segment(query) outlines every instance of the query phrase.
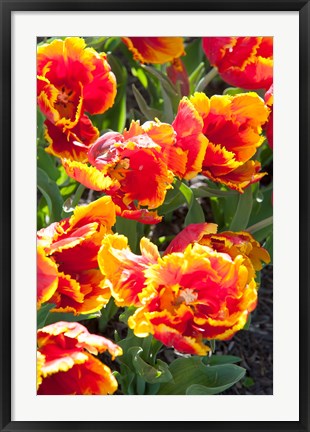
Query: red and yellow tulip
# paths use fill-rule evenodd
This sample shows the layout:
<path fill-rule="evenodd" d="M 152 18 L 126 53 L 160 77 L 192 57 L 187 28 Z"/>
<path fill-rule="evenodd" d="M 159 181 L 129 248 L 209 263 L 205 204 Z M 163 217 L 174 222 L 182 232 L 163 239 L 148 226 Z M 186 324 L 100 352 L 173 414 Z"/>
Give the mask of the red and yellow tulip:
<path fill-rule="evenodd" d="M 213 96 L 209 99 L 204 93 L 196 93 L 184 102 L 190 106 L 194 106 L 203 121 L 203 132 L 208 142 L 201 169 L 202 174 L 215 181 L 223 184 L 242 193 L 245 187 L 252 183 L 260 180 L 266 173 L 259 173 L 260 165 L 257 161 L 250 160 L 265 139 L 261 135 L 262 127 L 268 118 L 269 110 L 262 99 L 255 93 L 245 93 L 234 96 L 227 95 L 223 96 Z"/>
<path fill-rule="evenodd" d="M 161 64 L 171 62 L 175 59 L 185 54 L 184 50 L 183 37 L 122 37 L 122 40 L 133 54 L 134 59 L 142 63 L 146 63 Z"/>
<path fill-rule="evenodd" d="M 106 53 L 98 53 L 92 48 L 87 48 L 84 39 L 77 37 L 68 37 L 63 40 L 55 39 L 50 43 L 39 46 L 37 52 L 37 72 L 38 80 L 37 91 L 39 108 L 46 117 L 47 137 L 50 144 L 46 151 L 59 157 L 68 157 L 79 160 L 85 160 L 88 146 L 98 138 L 99 133 L 85 113 L 96 114 L 103 113 L 113 105 L 116 94 L 116 81 L 106 57 Z"/>
<path fill-rule="evenodd" d="M 98 353 L 108 351 L 113 359 L 117 356 L 122 355 L 122 350 L 120 347 L 104 337 L 89 333 L 85 327 L 78 323 L 61 321 L 50 325 L 38 330 L 37 337 L 38 348 L 37 353 L 37 395 L 103 395 L 112 394 L 117 390 L 118 384 L 109 367 L 104 364 L 95 357 Z"/>
<path fill-rule="evenodd" d="M 129 131 L 125 130 L 122 134 L 114 132 L 106 133 L 93 144 L 88 153 L 88 159 L 91 165 L 67 160 L 63 160 L 63 165 L 68 175 L 91 189 L 104 192 L 111 195 L 117 207 L 117 213 L 122 216 L 150 224 L 159 222 L 161 219 L 155 211 L 148 211 L 155 209 L 163 203 L 168 189 L 172 187 L 173 175 L 167 164 L 165 155 L 162 149 L 163 145 L 170 145 L 175 140 L 173 128 L 169 125 L 155 122 L 148 122 L 142 126 L 137 122 L 132 122 Z M 164 128 L 166 133 L 162 133 Z"/>
<path fill-rule="evenodd" d="M 138 296 L 144 288 L 145 281 L 144 270 L 150 265 L 156 263 L 160 255 L 156 246 L 144 237 L 141 239 L 140 244 L 141 255 L 137 255 L 132 253 L 128 244 L 128 239 L 122 235 L 115 234 L 113 235 L 108 235 L 103 239 L 101 248 L 98 254 L 98 259 L 100 270 L 106 279 L 106 283 L 109 287 L 117 305 L 122 307 L 125 306 L 137 306 L 141 305 Z"/>
<path fill-rule="evenodd" d="M 203 40 L 203 49 L 211 64 L 217 68 L 219 73 L 223 80 L 232 85 L 250 90 L 261 89 L 261 88 L 268 89 L 272 83 L 273 79 L 273 37 L 205 37 Z"/>
<path fill-rule="evenodd" d="M 72 216 L 59 222 L 54 223 L 47 227 L 37 232 L 38 256 L 37 269 L 38 273 L 37 288 L 38 294 L 37 299 L 39 308 L 43 302 L 55 303 L 53 311 L 64 312 L 71 312 L 77 315 L 90 313 L 100 310 L 108 301 L 111 295 L 109 288 L 105 286 L 104 278 L 98 267 L 97 255 L 101 246 L 101 242 L 105 235 L 112 232 L 111 228 L 115 223 L 115 206 L 110 197 L 103 197 L 87 205 L 76 207 Z"/>
<path fill-rule="evenodd" d="M 243 256 L 239 255 L 233 258 L 226 253 L 217 252 L 209 247 L 196 243 L 187 246 L 183 252 L 174 252 L 158 259 L 157 263 L 149 266 L 144 272 L 146 280 L 145 287 L 139 295 L 141 305 L 129 319 L 128 324 L 138 337 L 145 337 L 151 334 L 167 346 L 173 347 L 178 351 L 191 354 L 204 355 L 209 351 L 209 347 L 204 343 L 204 339 L 218 339 L 223 340 L 230 339 L 236 332 L 244 327 L 249 314 L 256 307 L 257 297 L 257 289 L 254 277 L 250 278 L 248 269 Z"/>

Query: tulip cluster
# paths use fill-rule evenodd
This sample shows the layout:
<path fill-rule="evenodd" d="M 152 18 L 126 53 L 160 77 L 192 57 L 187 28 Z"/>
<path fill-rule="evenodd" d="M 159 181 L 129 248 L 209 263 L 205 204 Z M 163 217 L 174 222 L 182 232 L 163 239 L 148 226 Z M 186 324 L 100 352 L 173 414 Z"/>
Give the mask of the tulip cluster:
<path fill-rule="evenodd" d="M 172 379 L 169 366 L 157 359 L 156 343 L 181 355 L 206 357 L 213 353 L 213 340 L 227 340 L 243 329 L 257 305 L 259 283 L 257 274 L 271 261 L 269 251 L 254 237 L 255 229 L 248 229 L 249 220 L 266 229 L 268 218 L 260 222 L 260 210 L 245 191 L 259 191 L 261 179 L 269 174 L 259 154 L 273 145 L 272 120 L 273 95 L 272 74 L 272 37 L 231 37 L 198 39 L 205 64 L 210 63 L 223 81 L 240 88 L 240 92 L 213 94 L 205 93 L 196 79 L 201 78 L 201 63 L 191 77 L 187 71 L 187 40 L 181 37 L 129 37 L 101 39 L 103 52 L 99 52 L 81 37 L 68 37 L 39 44 L 37 54 L 37 105 L 44 117 L 43 148 L 50 156 L 37 161 L 46 183 L 38 184 L 42 197 L 37 210 L 41 217 L 37 234 L 37 299 L 38 319 L 37 348 L 37 394 L 114 394 L 118 389 L 121 393 L 134 394 L 134 384 L 141 392 L 141 378 L 145 380 L 142 388 L 154 395 L 162 384 Z M 142 115 L 138 119 L 128 115 L 116 128 L 115 119 L 127 102 L 121 92 L 126 86 L 124 67 L 110 49 L 116 46 L 144 85 L 158 95 L 157 107 L 149 107 L 139 92 L 135 94 Z M 177 234 L 161 246 L 154 233 L 161 221 L 163 225 L 185 204 L 189 213 Z M 119 317 L 126 329 L 125 336 L 114 332 L 117 342 L 113 342 L 104 334 L 108 321 L 112 325 Z M 233 221 L 226 219 L 224 200 L 232 197 L 240 200 Z M 210 197 L 211 209 L 219 209 L 208 223 L 197 197 Z M 249 210 L 248 218 L 240 215 L 245 201 Z M 95 320 L 91 326 L 86 325 L 89 319 Z M 75 203 L 68 210 L 66 202 Z M 146 349 L 143 341 L 151 341 Z"/>

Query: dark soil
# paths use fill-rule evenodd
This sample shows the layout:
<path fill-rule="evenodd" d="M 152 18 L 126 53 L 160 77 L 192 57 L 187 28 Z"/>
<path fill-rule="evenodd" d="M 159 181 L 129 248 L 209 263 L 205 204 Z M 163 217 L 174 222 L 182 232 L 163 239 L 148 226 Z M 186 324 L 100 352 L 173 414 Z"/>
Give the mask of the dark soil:
<path fill-rule="evenodd" d="M 246 369 L 246 375 L 244 379 L 222 394 L 259 395 L 273 395 L 273 276 L 272 272 L 273 268 L 270 264 L 264 268 L 261 273 L 261 285 L 259 289 L 258 300 L 258 304 L 251 317 L 251 323 L 248 330 L 239 331 L 229 342 L 218 342 L 216 346 L 216 354 L 226 354 L 238 356 L 242 359 L 240 365 Z"/>

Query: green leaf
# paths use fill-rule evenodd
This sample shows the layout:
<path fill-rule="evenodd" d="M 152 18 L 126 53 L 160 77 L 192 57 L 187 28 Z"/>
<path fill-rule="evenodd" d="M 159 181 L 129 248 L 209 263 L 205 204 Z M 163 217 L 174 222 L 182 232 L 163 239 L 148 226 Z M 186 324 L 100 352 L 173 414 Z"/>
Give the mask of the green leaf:
<path fill-rule="evenodd" d="M 103 333 L 108 323 L 114 316 L 117 312 L 118 311 L 118 307 L 115 303 L 113 297 L 111 297 L 109 301 L 101 310 L 101 315 L 98 319 L 98 327 L 100 332 Z"/>
<path fill-rule="evenodd" d="M 194 196 L 193 190 L 189 187 L 183 183 L 180 182 L 178 186 L 181 193 L 182 193 L 186 200 L 188 207 L 188 212 L 185 219 L 184 225 L 186 226 L 190 224 L 197 223 L 205 222 L 205 217 L 202 208 Z"/>
<path fill-rule="evenodd" d="M 147 383 L 146 385 L 145 394 L 148 395 L 155 395 L 157 394 L 160 387 L 160 383 L 151 384 Z"/>
<path fill-rule="evenodd" d="M 236 231 L 244 230 L 247 228 L 251 213 L 252 209 L 253 202 L 252 197 L 252 192 L 251 185 L 245 189 L 244 194 L 240 194 L 236 211 L 235 216 L 234 216 L 230 225 L 230 231 Z"/>
<path fill-rule="evenodd" d="M 152 75 L 158 79 L 169 96 L 174 97 L 179 97 L 177 89 L 175 86 L 167 76 L 162 72 L 154 68 L 154 67 L 143 65 L 143 69 L 147 71 L 148 73 Z"/>
<path fill-rule="evenodd" d="M 52 312 L 49 313 L 46 319 L 46 325 L 51 324 L 52 324 L 59 321 L 76 322 L 97 318 L 101 315 L 100 311 L 94 312 L 95 313 L 75 315 L 70 313 Z"/>
<path fill-rule="evenodd" d="M 252 387 L 254 384 L 255 386 L 255 380 L 254 382 L 253 378 L 249 377 L 245 377 L 242 383 L 243 386 L 247 388 Z"/>
<path fill-rule="evenodd" d="M 142 95 L 139 91 L 134 84 L 132 86 L 133 94 L 135 98 L 141 112 L 147 120 L 152 120 L 156 117 L 160 117 L 162 112 L 158 110 L 150 107 L 147 103 Z"/>
<path fill-rule="evenodd" d="M 174 104 L 172 99 L 171 99 L 166 91 L 162 85 L 161 86 L 161 91 L 163 99 L 163 111 L 159 118 L 162 122 L 171 123 L 173 122 L 174 116 L 174 110 L 173 108 Z"/>
<path fill-rule="evenodd" d="M 104 52 L 112 52 L 120 45 L 121 41 L 120 37 L 107 37 L 109 38 L 104 38 L 106 39 L 104 45 Z M 103 37 L 100 39 L 104 39 Z"/>
<path fill-rule="evenodd" d="M 129 316 L 130 317 L 135 312 L 136 308 L 135 306 L 131 306 L 126 308 L 125 308 L 124 312 L 121 313 L 119 317 L 119 321 L 124 323 L 127 324 Z"/>
<path fill-rule="evenodd" d="M 131 249 L 134 253 L 139 249 L 139 241 L 137 233 L 138 225 L 137 221 L 132 220 L 117 216 L 116 219 L 115 230 L 118 234 L 122 234 L 125 235 L 128 239 L 128 243 Z"/>
<path fill-rule="evenodd" d="M 271 184 L 266 187 L 260 187 L 256 183 L 253 187 L 253 206 L 249 223 L 249 227 L 259 222 L 272 216 L 273 212 L 272 197 L 273 185 Z"/>
<path fill-rule="evenodd" d="M 46 141 L 44 135 L 45 126 L 44 125 L 45 117 L 39 108 L 37 108 L 37 142 L 40 147 L 45 147 L 46 145 Z"/>
<path fill-rule="evenodd" d="M 140 355 L 143 350 L 137 347 L 130 348 L 133 358 L 132 362 L 136 372 L 148 383 L 152 384 L 157 383 L 163 383 L 168 382 L 172 380 L 172 376 L 166 363 L 160 360 L 157 361 L 155 366 L 152 366 L 143 360 Z"/>
<path fill-rule="evenodd" d="M 197 64 L 200 65 L 206 58 L 203 51 L 201 42 L 201 38 L 197 38 L 192 42 L 188 44 L 185 48 L 186 55 L 182 58 L 182 60 L 186 68 L 188 75 L 192 75 L 197 68 Z"/>
<path fill-rule="evenodd" d="M 103 114 L 99 116 L 97 115 L 92 117 L 93 121 L 98 124 L 99 120 L 102 122 L 99 128 L 101 131 L 106 129 L 110 129 L 115 131 L 122 132 L 125 126 L 126 122 L 126 100 L 127 78 L 127 71 L 125 67 L 118 58 L 111 54 L 108 55 L 108 60 L 112 70 L 116 77 L 117 85 L 117 94 L 113 105 L 108 111 Z"/>
<path fill-rule="evenodd" d="M 163 384 L 162 384 L 158 394 L 178 395 L 207 394 L 217 394 L 222 392 L 230 387 L 241 379 L 245 374 L 245 369 L 233 364 L 228 364 L 212 366 L 205 365 L 201 357 L 194 356 L 189 358 L 180 358 L 172 362 L 169 368 L 174 380 Z"/>
<path fill-rule="evenodd" d="M 202 61 L 192 73 L 189 77 L 190 90 L 190 94 L 193 94 L 199 82 L 205 73 L 205 65 Z"/>
<path fill-rule="evenodd" d="M 45 172 L 41 168 L 37 168 L 37 184 L 38 188 L 46 200 L 49 209 L 50 217 L 49 224 L 55 221 L 59 221 L 61 219 L 63 200 L 58 187 L 55 181 L 51 180 Z"/>
<path fill-rule="evenodd" d="M 243 328 L 243 330 L 248 330 L 250 326 L 251 322 L 251 314 L 249 314 L 247 321 Z"/>
<path fill-rule="evenodd" d="M 186 201 L 183 194 L 182 194 L 178 188 L 168 189 L 164 203 L 159 207 L 158 208 L 158 214 L 163 215 L 165 215 L 181 207 Z"/>
<path fill-rule="evenodd" d="M 51 309 L 55 307 L 55 304 L 49 303 L 44 303 L 40 308 L 37 313 L 37 328 L 39 329 L 44 327 L 46 323 L 47 318 Z"/>
<path fill-rule="evenodd" d="M 55 164 L 55 158 L 54 158 L 43 149 L 45 148 L 39 147 L 37 149 L 37 166 L 43 170 L 47 174 L 50 179 L 56 182 L 56 180 L 60 177 L 60 173 Z"/>
<path fill-rule="evenodd" d="M 238 191 L 227 190 L 223 190 L 206 187 L 201 187 L 197 188 L 193 187 L 192 189 L 195 197 L 223 197 L 234 196 L 238 195 Z"/>
<path fill-rule="evenodd" d="M 47 221 L 49 218 L 49 213 L 48 206 L 47 206 L 45 198 L 43 196 L 39 199 L 37 207 L 37 230 L 39 230 L 47 225 Z"/>
<path fill-rule="evenodd" d="M 229 95 L 234 96 L 241 93 L 245 93 L 249 91 L 241 88 L 235 87 L 228 87 L 223 91 L 223 95 Z"/>
<path fill-rule="evenodd" d="M 213 68 L 209 70 L 207 74 L 199 81 L 196 87 L 195 91 L 202 92 L 218 74 L 218 71 L 216 67 L 213 67 Z"/>
<path fill-rule="evenodd" d="M 273 216 L 271 216 L 247 228 L 246 231 L 247 231 L 253 235 L 259 233 L 261 230 L 272 227 L 273 223 Z"/>
<path fill-rule="evenodd" d="M 231 364 L 241 362 L 242 359 L 236 356 L 226 355 L 212 355 L 211 357 L 207 357 L 205 363 L 209 364 L 211 366 L 221 365 L 224 364 Z"/>
<path fill-rule="evenodd" d="M 135 66 L 137 67 L 132 67 L 131 70 L 133 76 L 137 77 L 145 89 L 147 89 L 148 85 L 148 80 L 144 70 L 140 67 L 139 67 Z"/>

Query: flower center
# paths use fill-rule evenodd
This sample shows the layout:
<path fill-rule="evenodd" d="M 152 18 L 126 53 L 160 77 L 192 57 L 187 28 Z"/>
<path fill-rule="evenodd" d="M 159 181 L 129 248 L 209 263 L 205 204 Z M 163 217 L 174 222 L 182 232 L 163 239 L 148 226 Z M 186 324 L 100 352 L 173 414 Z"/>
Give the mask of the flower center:
<path fill-rule="evenodd" d="M 198 293 L 194 292 L 193 289 L 188 288 L 184 288 L 186 289 L 181 290 L 176 300 L 176 304 L 179 304 L 184 303 L 187 305 L 188 305 L 195 301 L 198 297 Z"/>
<path fill-rule="evenodd" d="M 59 91 L 55 105 L 57 106 L 57 109 L 61 116 L 67 118 L 71 118 L 75 111 L 74 108 L 74 101 L 73 103 L 74 91 L 67 89 L 64 85 Z"/>

